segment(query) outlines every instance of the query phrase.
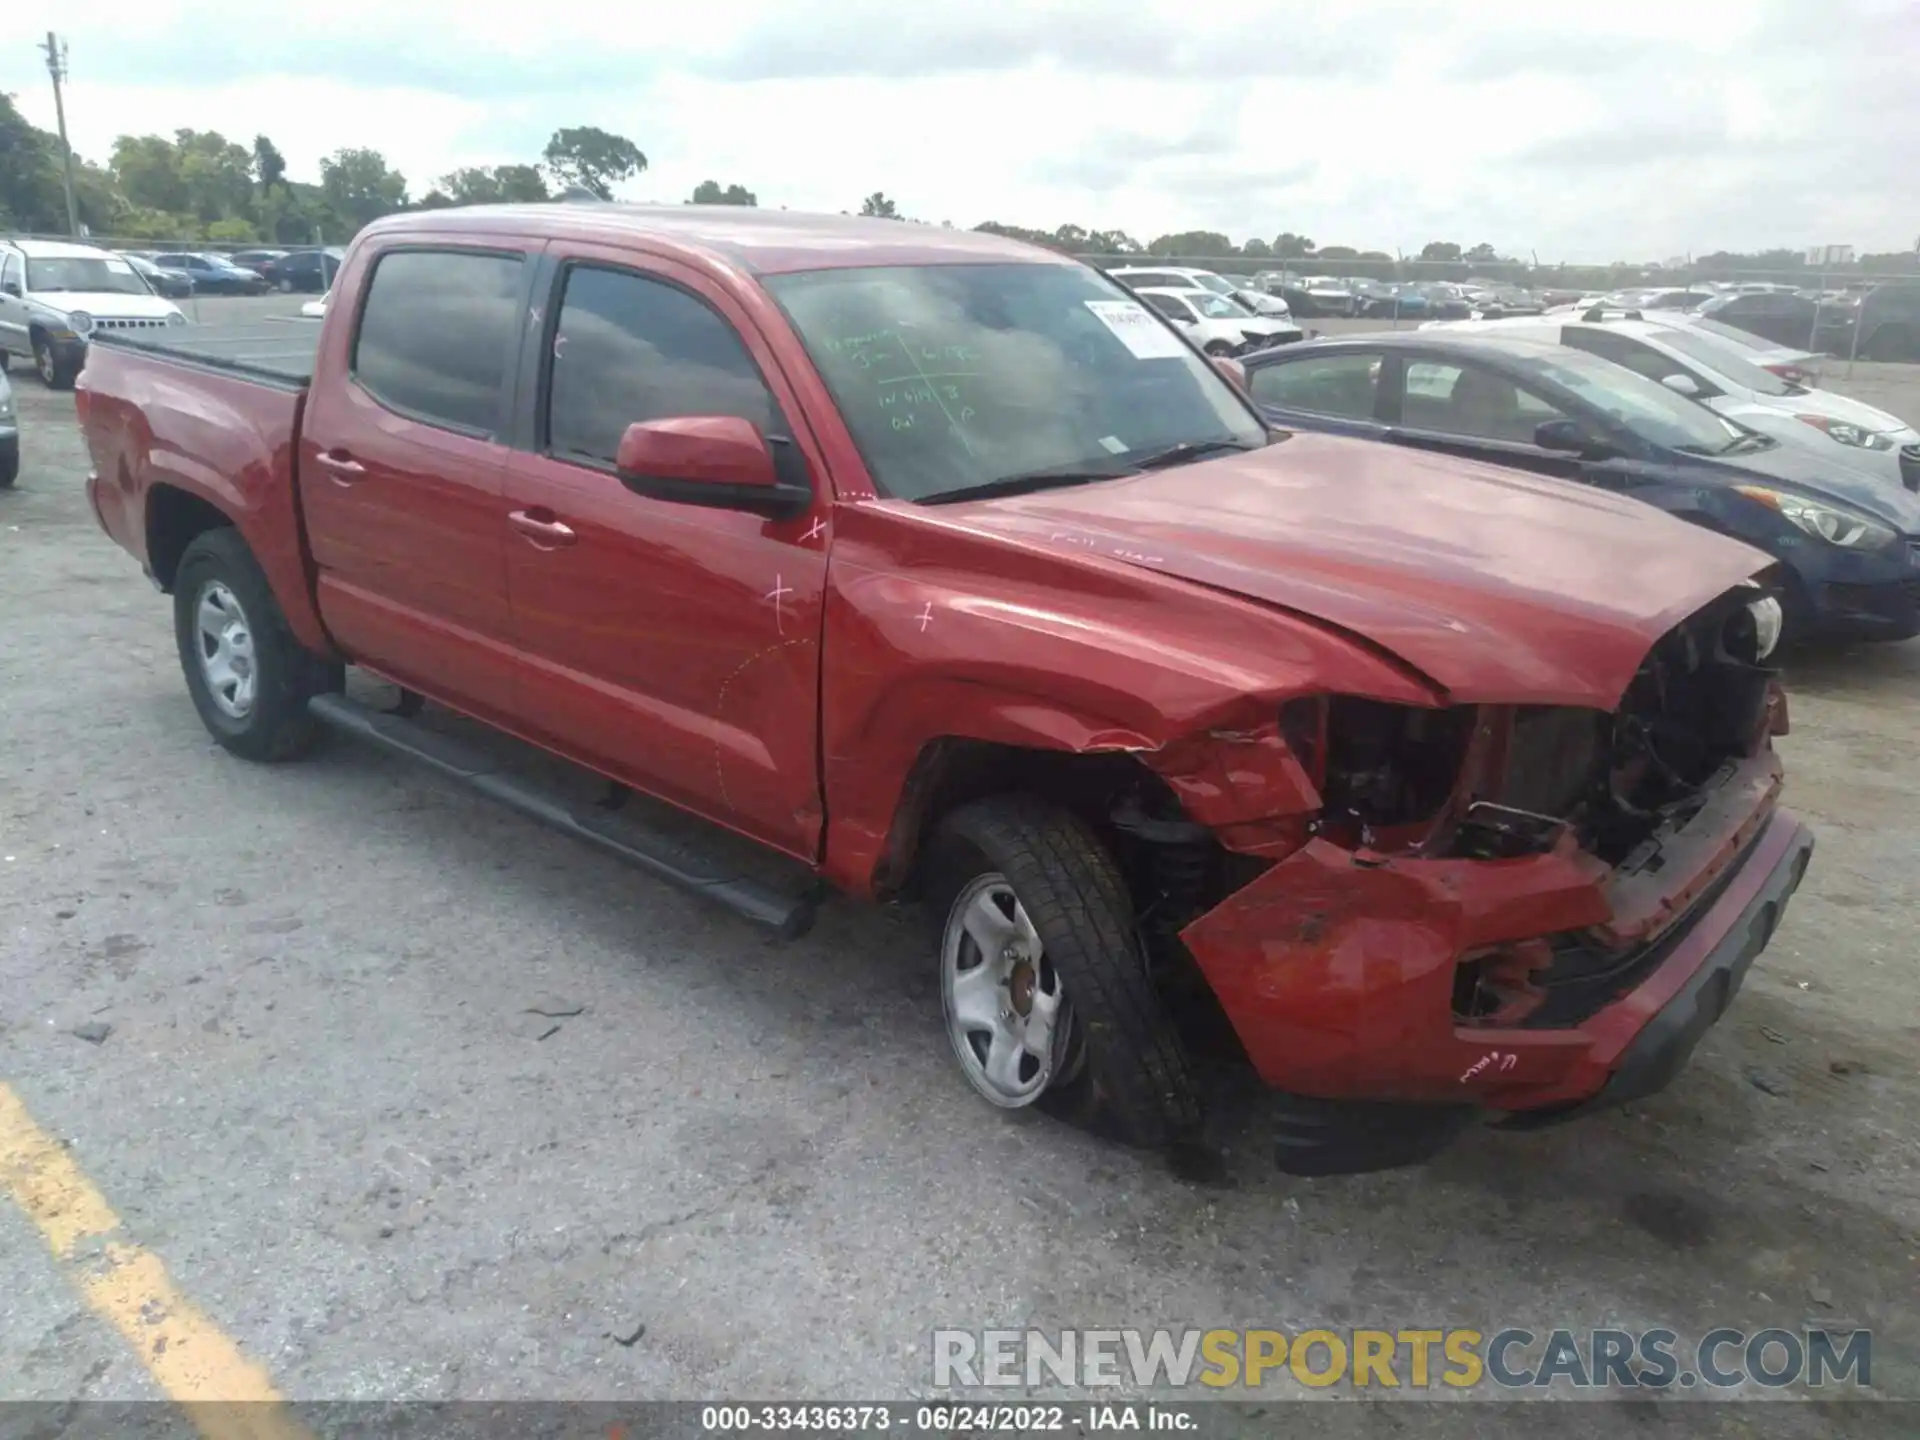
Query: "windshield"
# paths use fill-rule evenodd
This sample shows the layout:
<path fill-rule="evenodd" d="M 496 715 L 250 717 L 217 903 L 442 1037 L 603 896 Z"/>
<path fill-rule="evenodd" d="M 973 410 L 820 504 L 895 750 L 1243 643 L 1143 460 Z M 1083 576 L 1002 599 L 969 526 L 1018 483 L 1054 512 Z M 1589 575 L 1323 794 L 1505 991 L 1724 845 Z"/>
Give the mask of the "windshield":
<path fill-rule="evenodd" d="M 26 262 L 26 288 L 29 293 L 63 292 L 141 294 L 151 293 L 145 283 L 126 260 L 118 257 L 82 257 L 29 258 Z"/>
<path fill-rule="evenodd" d="M 1239 303 L 1211 294 L 1189 293 L 1181 297 L 1190 303 L 1203 317 L 1211 319 L 1239 319 L 1247 312 Z"/>
<path fill-rule="evenodd" d="M 881 494 L 917 500 L 1050 469 L 1124 474 L 1130 462 L 1173 446 L 1223 444 L 1251 447 L 1267 442 L 1267 428 L 1224 380 L 1158 316 L 1096 272 L 1075 265 L 997 263 L 824 270 L 768 277 L 766 285 L 789 318 L 831 391 Z"/>
<path fill-rule="evenodd" d="M 1659 338 L 1661 342 L 1708 367 L 1736 384 L 1765 395 L 1777 397 L 1798 393 L 1800 389 L 1750 361 L 1738 347 L 1710 334 L 1692 333 L 1680 326 L 1661 331 Z"/>
<path fill-rule="evenodd" d="M 1551 360 L 1531 360 L 1531 367 L 1543 377 L 1559 383 L 1610 416 L 1635 435 L 1659 445 L 1692 453 L 1720 453 L 1750 433 L 1718 417 L 1714 412 L 1621 365 L 1577 350 L 1556 349 Z"/>
<path fill-rule="evenodd" d="M 1223 296 L 1231 296 L 1234 290 L 1233 286 L 1221 276 L 1209 273 L 1199 273 L 1192 277 L 1195 285 Z"/>

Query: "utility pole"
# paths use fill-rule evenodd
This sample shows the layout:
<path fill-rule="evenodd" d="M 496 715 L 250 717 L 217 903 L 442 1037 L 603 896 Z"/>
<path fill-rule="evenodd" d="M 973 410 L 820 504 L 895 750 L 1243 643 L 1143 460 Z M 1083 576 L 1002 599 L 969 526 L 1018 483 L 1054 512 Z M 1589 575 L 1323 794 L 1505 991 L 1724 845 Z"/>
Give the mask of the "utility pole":
<path fill-rule="evenodd" d="M 51 29 L 43 45 L 48 70 L 53 84 L 58 129 L 63 152 L 65 198 L 70 234 L 78 239 L 80 232 L 73 182 L 73 157 L 66 126 L 62 85 L 67 73 L 67 47 Z"/>

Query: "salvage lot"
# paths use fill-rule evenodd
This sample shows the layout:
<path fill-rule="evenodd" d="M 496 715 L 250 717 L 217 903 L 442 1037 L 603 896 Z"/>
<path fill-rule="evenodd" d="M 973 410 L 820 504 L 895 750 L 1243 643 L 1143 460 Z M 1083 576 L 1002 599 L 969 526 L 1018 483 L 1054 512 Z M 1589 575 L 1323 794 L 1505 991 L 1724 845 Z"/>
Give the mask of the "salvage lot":
<path fill-rule="evenodd" d="M 21 490 L 0 497 L 0 714 L 8 755 L 0 787 L 0 1077 L 76 1160 L 180 1288 L 295 1398 L 874 1396 L 926 1391 L 935 1326 L 1532 1326 L 1872 1326 L 1879 1388 L 1920 1396 L 1916 1040 L 1910 921 L 1920 889 L 1920 643 L 1793 659 L 1789 798 L 1821 836 L 1809 880 L 1738 1003 L 1670 1092 L 1629 1112 L 1534 1136 L 1473 1133 L 1427 1168 L 1337 1181 L 1294 1181 L 1273 1173 L 1257 1100 L 1219 1077 L 1230 1183 L 1196 1188 L 1162 1166 L 1044 1122 L 1014 1123 L 972 1098 L 947 1056 L 927 945 L 911 916 L 832 906 L 812 936 L 789 946 L 384 756 L 339 743 L 295 767 L 247 767 L 211 746 L 185 698 L 163 603 L 92 523 L 70 400 L 17 376 L 26 441 Z M 16 1286 L 0 1316 L 5 1398 L 150 1395 L 141 1361 L 81 1302 L 24 1217 L 0 1206 L 0 1255 Z M 1920 420 L 1920 375 L 1862 364 L 1841 388 Z M 298 301 L 201 302 L 205 318 L 292 311 Z M 1790 1425 L 1821 1434 L 1825 1416 L 1795 1410 Z M 70 1033 L 89 1022 L 113 1027 L 98 1045 Z"/>

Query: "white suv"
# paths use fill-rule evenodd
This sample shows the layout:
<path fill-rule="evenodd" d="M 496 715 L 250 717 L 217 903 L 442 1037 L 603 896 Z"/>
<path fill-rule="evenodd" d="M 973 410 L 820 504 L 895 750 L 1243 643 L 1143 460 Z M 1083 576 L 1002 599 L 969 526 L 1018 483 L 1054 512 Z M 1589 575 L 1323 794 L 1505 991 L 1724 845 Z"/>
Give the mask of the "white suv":
<path fill-rule="evenodd" d="M 51 388 L 70 388 L 84 361 L 88 336 L 101 331 L 186 325 L 187 318 L 174 304 L 154 294 L 126 259 L 109 251 L 81 244 L 30 240 L 0 240 L 0 367 L 12 355 L 31 356 L 41 379 Z"/>
<path fill-rule="evenodd" d="M 1122 266 L 1111 269 L 1107 273 L 1129 289 L 1137 291 L 1144 288 L 1184 290 L 1195 289 L 1206 290 L 1229 299 L 1251 312 L 1264 318 L 1291 323 L 1291 312 L 1285 300 L 1255 287 L 1242 277 L 1235 277 L 1240 283 L 1211 271 L 1189 267 Z"/>

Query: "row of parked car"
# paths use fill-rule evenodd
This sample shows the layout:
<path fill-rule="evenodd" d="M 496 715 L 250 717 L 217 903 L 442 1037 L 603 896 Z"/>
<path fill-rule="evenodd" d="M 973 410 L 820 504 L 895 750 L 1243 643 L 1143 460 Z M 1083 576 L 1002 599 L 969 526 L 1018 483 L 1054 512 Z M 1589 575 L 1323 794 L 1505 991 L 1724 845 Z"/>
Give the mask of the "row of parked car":
<path fill-rule="evenodd" d="M 1514 313 L 1478 304 L 1463 317 L 1423 321 L 1415 331 L 1306 340 L 1285 297 L 1194 267 L 1117 267 L 1108 273 L 1214 357 L 1242 362 L 1254 400 L 1279 424 L 1452 453 L 1633 495 L 1698 524 L 1745 540 L 1779 559 L 1786 628 L 1796 638 L 1907 638 L 1920 630 L 1920 432 L 1899 418 L 1818 386 L 1824 355 L 1739 328 L 1715 317 L 1764 292 L 1735 293 L 1708 305 L 1672 303 L 1677 292 L 1651 291 L 1588 298 L 1587 309 L 1526 303 Z"/>
<path fill-rule="evenodd" d="M 330 285 L 344 252 L 336 247 L 295 250 L 246 250 L 232 253 L 172 251 L 120 252 L 157 294 L 170 298 L 185 298 L 196 294 L 251 295 L 277 290 L 283 293 L 324 292 Z"/>
<path fill-rule="evenodd" d="M 1644 286 L 1601 292 L 1526 287 L 1490 281 L 1393 283 L 1362 277 L 1300 276 L 1279 272 L 1227 277 L 1235 290 L 1277 301 L 1295 318 L 1356 317 L 1426 320 L 1495 319 L 1595 308 L 1692 312 L 1784 344 L 1826 353 L 1886 361 L 1920 361 L 1920 282 L 1861 283 L 1835 290 L 1766 282 L 1699 282 L 1677 286 Z M 1178 268 L 1157 273 L 1193 274 Z"/>

